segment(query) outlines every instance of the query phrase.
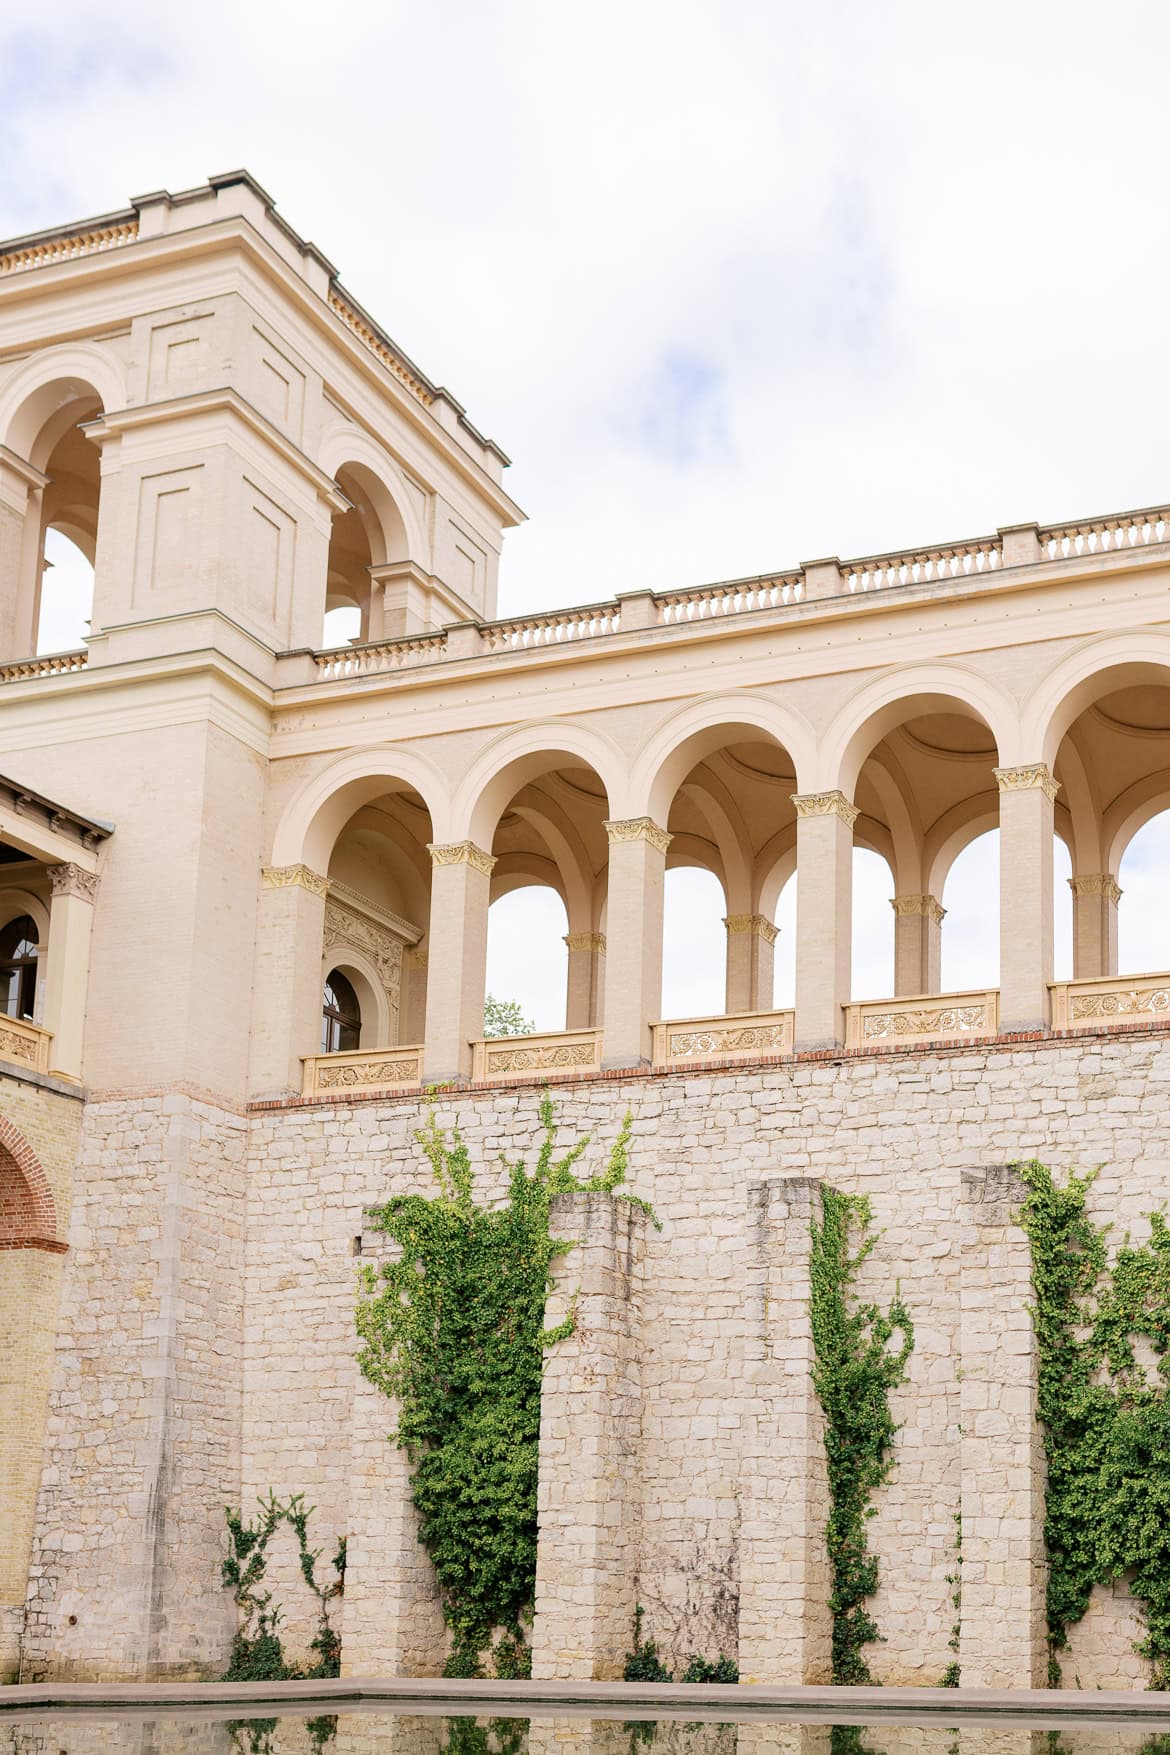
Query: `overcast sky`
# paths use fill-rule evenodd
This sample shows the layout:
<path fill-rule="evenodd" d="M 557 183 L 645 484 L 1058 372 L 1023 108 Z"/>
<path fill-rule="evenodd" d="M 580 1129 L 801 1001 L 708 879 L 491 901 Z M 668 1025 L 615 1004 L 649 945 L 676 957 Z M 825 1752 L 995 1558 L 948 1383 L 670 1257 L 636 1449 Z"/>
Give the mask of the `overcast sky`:
<path fill-rule="evenodd" d="M 523 0 L 335 1 L 328 7 L 215 0 L 172 10 L 146 0 L 56 0 L 50 9 L 0 8 L 0 236 L 119 208 L 132 193 L 189 186 L 244 163 L 394 336 L 516 460 L 508 481 L 531 521 L 507 540 L 501 606 L 504 612 L 766 570 L 827 553 L 851 555 L 1170 499 L 1163 412 L 1168 400 L 1166 193 L 1170 8 L 1141 0 L 995 0 L 960 8 L 933 3 L 601 0 L 584 9 Z M 983 982 L 995 947 L 978 921 L 993 900 L 975 848 L 947 894 L 948 983 Z M 1156 897 L 1155 826 L 1133 853 L 1122 931 L 1142 967 L 1170 964 Z M 519 981 L 524 932 L 496 933 L 491 982 L 548 1011 L 555 978 L 547 957 Z M 860 985 L 882 979 L 893 922 L 881 873 L 873 899 L 859 877 Z M 717 915 L 694 898 L 672 907 L 689 939 Z M 671 1010 L 714 978 L 693 959 Z M 533 935 L 538 907 L 525 891 L 507 902 Z"/>

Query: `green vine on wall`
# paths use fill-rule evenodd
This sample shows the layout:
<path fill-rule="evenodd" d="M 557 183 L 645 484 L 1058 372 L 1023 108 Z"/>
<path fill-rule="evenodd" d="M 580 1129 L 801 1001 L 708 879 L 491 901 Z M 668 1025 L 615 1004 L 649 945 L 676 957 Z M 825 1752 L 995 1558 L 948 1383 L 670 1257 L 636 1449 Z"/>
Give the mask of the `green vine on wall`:
<path fill-rule="evenodd" d="M 343 1595 L 346 1558 L 346 1538 L 342 1535 L 332 1562 L 333 1578 L 320 1585 L 315 1572 L 321 1551 L 309 1549 L 308 1522 L 311 1512 L 299 1493 L 282 1502 L 273 1493 L 261 1500 L 255 1521 L 245 1521 L 241 1512 L 228 1508 L 225 1513 L 229 1538 L 229 1554 L 222 1564 L 222 1584 L 233 1592 L 238 1612 L 238 1624 L 224 1681 L 315 1679 L 340 1675 L 341 1637 L 330 1622 L 330 1605 Z M 316 1653 L 316 1663 L 304 1670 L 288 1664 L 278 1630 L 283 1613 L 264 1586 L 269 1545 L 281 1525 L 288 1525 L 297 1540 L 300 1575 L 318 1603 L 318 1628 L 309 1648 Z"/>
<path fill-rule="evenodd" d="M 448 1139 L 434 1119 L 416 1136 L 438 1183 L 437 1195 L 394 1196 L 373 1213 L 375 1226 L 401 1246 L 398 1258 L 364 1270 L 356 1316 L 362 1373 L 400 1406 L 395 1439 L 408 1453 L 420 1538 L 433 1564 L 452 1641 L 447 1676 L 476 1676 L 488 1647 L 496 1676 L 523 1677 L 531 1671 L 525 1629 L 531 1618 L 536 1572 L 537 1476 L 543 1350 L 574 1331 L 574 1311 L 551 1332 L 544 1325 L 552 1262 L 572 1246 L 548 1231 L 551 1200 L 568 1191 L 602 1192 L 651 1210 L 624 1188 L 632 1123 L 628 1112 L 601 1174 L 582 1181 L 573 1173 L 588 1138 L 557 1158 L 555 1110 L 546 1091 L 539 1112 L 544 1135 L 532 1174 L 520 1160 L 509 1167 L 508 1200 L 494 1209 L 476 1203 L 470 1153 L 457 1128 Z"/>
<path fill-rule="evenodd" d="M 810 1267 L 812 1332 L 814 1347 L 813 1383 L 825 1417 L 825 1445 L 830 1503 L 827 1536 L 831 1573 L 832 1679 L 835 1684 L 862 1685 L 873 1682 L 863 1649 L 881 1636 L 867 1605 L 878 1587 L 878 1558 L 868 1547 L 868 1519 L 874 1515 L 873 1496 L 889 1477 L 896 1426 L 889 1408 L 889 1392 L 903 1381 L 914 1338 L 911 1318 L 897 1291 L 887 1313 L 855 1298 L 854 1281 L 877 1242 L 868 1198 L 824 1189 L 821 1224 L 813 1220 Z M 889 1351 L 894 1335 L 900 1335 L 900 1344 Z"/>
<path fill-rule="evenodd" d="M 1094 1177 L 1073 1175 L 1059 1188 L 1046 1165 L 1033 1161 L 1016 1166 L 1028 1190 L 1020 1218 L 1031 1247 L 1035 1329 L 1039 1348 L 1038 1399 L 1047 1463 L 1045 1535 L 1049 1564 L 1047 1603 L 1050 1682 L 1060 1685 L 1060 1652 L 1068 1647 L 1068 1629 L 1085 1614 L 1093 1587 L 1128 1573 L 1144 1613 L 1146 1636 L 1135 1649 L 1151 1663 L 1151 1688 L 1170 1688 L 1170 1233 L 1163 1213 L 1152 1214 L 1149 1243 L 1137 1248 L 1126 1239 L 1109 1268 L 1106 1226 L 1097 1225 L 1087 1213 L 1087 1193 Z"/>

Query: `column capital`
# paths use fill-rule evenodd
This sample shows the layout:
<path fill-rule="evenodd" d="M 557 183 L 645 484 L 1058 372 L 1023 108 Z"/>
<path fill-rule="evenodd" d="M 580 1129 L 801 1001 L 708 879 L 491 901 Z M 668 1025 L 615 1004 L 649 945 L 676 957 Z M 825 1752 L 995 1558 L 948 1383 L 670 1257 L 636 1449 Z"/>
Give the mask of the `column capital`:
<path fill-rule="evenodd" d="M 891 906 L 896 916 L 923 916 L 940 925 L 947 912 L 933 895 L 925 894 L 921 895 L 907 894 L 891 898 Z"/>
<path fill-rule="evenodd" d="M 763 915 L 757 913 L 730 915 L 724 918 L 724 924 L 729 935 L 751 935 L 762 939 L 773 946 L 779 937 L 779 929 Z"/>
<path fill-rule="evenodd" d="M 1047 765 L 1043 763 L 995 768 L 993 771 L 1000 793 L 1029 790 L 1042 790 L 1050 801 L 1054 801 L 1060 788 Z"/>
<path fill-rule="evenodd" d="M 279 889 L 300 887 L 317 896 L 325 897 L 329 890 L 329 880 L 302 863 L 290 866 L 263 868 L 261 875 L 263 888 Z"/>
<path fill-rule="evenodd" d="M 790 795 L 798 818 L 809 818 L 836 815 L 851 829 L 860 813 L 858 809 L 839 789 L 825 792 L 801 795 L 797 794 Z"/>
<path fill-rule="evenodd" d="M 77 897 L 91 904 L 95 902 L 99 884 L 98 874 L 76 864 L 67 862 L 47 867 L 53 896 Z"/>
<path fill-rule="evenodd" d="M 490 877 L 496 863 L 495 857 L 481 849 L 470 840 L 455 844 L 428 844 L 427 849 L 434 867 L 467 864 L 482 875 Z"/>
<path fill-rule="evenodd" d="M 593 932 L 577 932 L 564 935 L 563 942 L 570 951 L 582 951 L 597 954 L 604 954 L 606 950 L 606 938 L 604 934 Z"/>
<path fill-rule="evenodd" d="M 610 845 L 646 841 L 658 851 L 665 854 L 673 837 L 649 817 L 643 817 L 621 820 L 607 820 L 604 825 Z"/>
<path fill-rule="evenodd" d="M 1102 896 L 1116 907 L 1123 893 L 1115 878 L 1109 873 L 1104 874 L 1086 874 L 1070 877 L 1067 881 L 1074 897 Z"/>

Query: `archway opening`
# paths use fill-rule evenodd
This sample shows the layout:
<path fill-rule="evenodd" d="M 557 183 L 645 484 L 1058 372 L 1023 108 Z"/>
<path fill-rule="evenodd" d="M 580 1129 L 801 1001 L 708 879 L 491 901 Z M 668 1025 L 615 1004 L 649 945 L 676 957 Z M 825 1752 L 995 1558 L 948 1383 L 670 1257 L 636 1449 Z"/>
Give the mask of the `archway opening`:
<path fill-rule="evenodd" d="M 713 872 L 701 866 L 676 865 L 665 873 L 663 917 L 663 978 L 661 1011 L 663 1019 L 716 1016 L 725 1010 L 727 969 L 727 906 L 722 883 Z"/>
<path fill-rule="evenodd" d="M 0 1014 L 29 1021 L 34 1020 L 40 950 L 38 928 L 30 915 L 22 914 L 0 928 Z"/>
<path fill-rule="evenodd" d="M 371 570 L 407 558 L 407 542 L 404 522 L 390 491 L 366 464 L 348 463 L 337 470 L 336 483 L 349 505 L 334 517 L 329 545 L 322 639 L 325 647 L 389 637 L 407 631 L 404 592 L 410 592 L 408 580 L 388 586 L 381 574 L 376 582 Z"/>
<path fill-rule="evenodd" d="M 880 854 L 868 848 L 855 846 L 853 851 L 852 874 L 853 893 L 851 998 L 856 1001 L 885 998 L 893 994 L 895 975 L 894 917 L 890 902 L 894 892 L 894 877 L 887 860 Z"/>
<path fill-rule="evenodd" d="M 46 531 L 36 644 L 37 655 L 75 651 L 83 645 L 90 630 L 94 587 L 94 568 L 92 558 L 60 528 L 53 526 Z"/>
<path fill-rule="evenodd" d="M 1118 879 L 1121 895 L 1118 907 L 1118 973 L 1127 975 L 1170 971 L 1170 911 L 1166 906 L 1167 876 L 1170 871 L 1170 807 L 1150 817 L 1130 839 L 1120 860 Z"/>
<path fill-rule="evenodd" d="M 486 992 L 495 1003 L 491 1032 L 516 1033 L 522 1023 L 540 1032 L 600 1028 L 604 996 L 608 802 L 605 786 L 597 771 L 564 754 L 551 752 L 522 759 L 494 779 L 483 802 L 485 823 L 505 799 L 490 840 L 493 859 L 487 941 Z"/>

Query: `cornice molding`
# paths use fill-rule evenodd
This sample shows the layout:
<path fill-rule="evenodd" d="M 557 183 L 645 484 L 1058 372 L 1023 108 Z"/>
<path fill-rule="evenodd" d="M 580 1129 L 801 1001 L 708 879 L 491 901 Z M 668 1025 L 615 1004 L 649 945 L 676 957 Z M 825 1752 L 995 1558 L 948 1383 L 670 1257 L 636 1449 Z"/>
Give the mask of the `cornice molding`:
<path fill-rule="evenodd" d="M 301 888 L 318 897 L 325 898 L 329 891 L 329 880 L 302 863 L 290 866 L 263 868 L 261 875 L 263 888 L 274 889 Z"/>

